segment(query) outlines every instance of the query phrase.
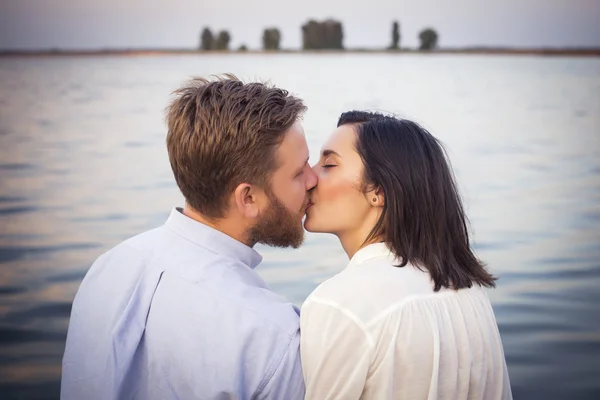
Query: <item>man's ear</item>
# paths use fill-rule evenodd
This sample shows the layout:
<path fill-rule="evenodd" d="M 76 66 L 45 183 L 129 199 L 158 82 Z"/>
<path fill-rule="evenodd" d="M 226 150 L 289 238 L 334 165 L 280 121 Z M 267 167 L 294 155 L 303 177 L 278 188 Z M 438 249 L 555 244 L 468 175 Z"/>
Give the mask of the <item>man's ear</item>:
<path fill-rule="evenodd" d="M 385 203 L 385 198 L 383 190 L 379 185 L 371 190 L 365 193 L 365 195 L 369 204 L 374 207 L 383 207 Z"/>
<path fill-rule="evenodd" d="M 239 212 L 244 216 L 248 218 L 257 218 L 260 211 L 260 195 L 263 191 L 256 186 L 246 183 L 240 183 L 235 189 L 233 195 L 235 204 Z"/>

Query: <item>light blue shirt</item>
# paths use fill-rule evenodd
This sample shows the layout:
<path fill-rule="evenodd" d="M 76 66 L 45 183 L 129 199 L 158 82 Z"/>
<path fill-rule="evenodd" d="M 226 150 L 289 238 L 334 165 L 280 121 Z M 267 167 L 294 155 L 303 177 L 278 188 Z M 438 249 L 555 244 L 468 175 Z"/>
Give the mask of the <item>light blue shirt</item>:
<path fill-rule="evenodd" d="M 157 399 L 259 399 L 288 400 L 303 399 L 305 391 L 299 353 L 299 309 L 273 293 L 254 269 L 263 258 L 253 249 L 218 231 L 185 216 L 180 209 L 174 209 L 163 226 L 131 238 L 99 257 L 84 278 L 74 300 L 63 361 L 61 398 L 66 400 Z"/>

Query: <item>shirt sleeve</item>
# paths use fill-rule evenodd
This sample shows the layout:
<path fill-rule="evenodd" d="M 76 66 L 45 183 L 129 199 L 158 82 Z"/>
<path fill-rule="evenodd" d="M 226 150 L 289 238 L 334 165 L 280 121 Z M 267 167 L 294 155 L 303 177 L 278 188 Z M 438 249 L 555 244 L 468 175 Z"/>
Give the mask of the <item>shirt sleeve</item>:
<path fill-rule="evenodd" d="M 348 311 L 334 304 L 323 300 L 311 299 L 304 304 L 301 314 L 301 342 L 300 346 L 303 372 L 306 388 L 306 399 L 323 400 L 333 399 L 348 400 L 359 399 L 363 391 L 373 352 L 373 343 L 363 326 L 361 321 Z"/>
<path fill-rule="evenodd" d="M 305 389 L 300 356 L 300 335 L 298 331 L 292 338 L 278 366 L 266 385 L 254 398 L 263 400 L 304 400 Z"/>

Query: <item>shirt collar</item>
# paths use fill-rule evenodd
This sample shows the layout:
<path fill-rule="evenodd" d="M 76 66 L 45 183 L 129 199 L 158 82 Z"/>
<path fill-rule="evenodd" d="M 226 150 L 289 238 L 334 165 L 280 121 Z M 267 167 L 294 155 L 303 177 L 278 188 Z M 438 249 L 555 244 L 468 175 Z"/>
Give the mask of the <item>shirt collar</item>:
<path fill-rule="evenodd" d="M 233 238 L 224 233 L 191 218 L 183 214 L 183 209 L 179 207 L 172 208 L 170 215 L 165 224 L 170 229 L 186 239 L 214 253 L 238 260 L 251 268 L 255 268 L 262 260 L 262 256 L 252 248 Z"/>
<path fill-rule="evenodd" d="M 359 265 L 369 260 L 380 257 L 390 257 L 395 258 L 393 254 L 386 244 L 382 242 L 370 244 L 358 250 L 351 259 L 348 266 Z"/>

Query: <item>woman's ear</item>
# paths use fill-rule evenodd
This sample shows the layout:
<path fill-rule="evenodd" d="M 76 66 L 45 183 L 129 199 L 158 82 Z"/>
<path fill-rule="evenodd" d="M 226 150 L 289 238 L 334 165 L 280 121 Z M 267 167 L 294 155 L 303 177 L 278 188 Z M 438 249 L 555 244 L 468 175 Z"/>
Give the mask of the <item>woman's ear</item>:
<path fill-rule="evenodd" d="M 367 192 L 366 195 L 368 201 L 371 206 L 376 207 L 383 207 L 385 203 L 385 197 L 382 188 L 378 186 L 373 189 Z"/>

